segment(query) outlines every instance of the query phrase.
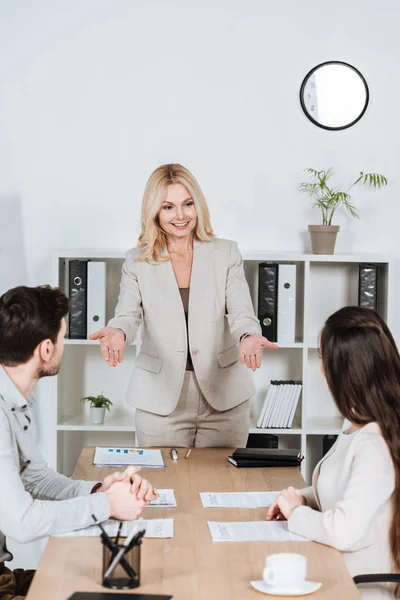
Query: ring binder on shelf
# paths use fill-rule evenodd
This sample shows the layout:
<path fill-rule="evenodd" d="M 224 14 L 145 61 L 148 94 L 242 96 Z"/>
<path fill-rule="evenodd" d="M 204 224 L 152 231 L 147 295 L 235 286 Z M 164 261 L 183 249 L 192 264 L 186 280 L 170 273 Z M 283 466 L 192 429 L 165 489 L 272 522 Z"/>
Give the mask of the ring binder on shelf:
<path fill-rule="evenodd" d="M 89 261 L 87 265 L 87 337 L 101 328 L 105 327 L 106 321 L 106 262 L 100 261 Z"/>
<path fill-rule="evenodd" d="M 262 330 L 262 335 L 266 337 L 273 342 L 277 342 L 277 305 L 278 283 L 278 263 L 259 263 L 259 270 L 258 303 L 258 316 Z"/>
<path fill-rule="evenodd" d="M 378 297 L 378 264 L 359 263 L 359 278 L 358 301 L 358 306 L 374 309 L 372 310 L 377 310 Z"/>
<path fill-rule="evenodd" d="M 279 264 L 278 271 L 278 288 L 277 311 L 277 340 L 278 344 L 283 342 L 286 343 L 295 343 L 296 300 L 296 272 L 297 268 L 295 264 Z"/>
<path fill-rule="evenodd" d="M 87 260 L 71 260 L 69 263 L 69 295 L 71 306 L 69 317 L 69 338 L 74 339 L 87 339 Z"/>

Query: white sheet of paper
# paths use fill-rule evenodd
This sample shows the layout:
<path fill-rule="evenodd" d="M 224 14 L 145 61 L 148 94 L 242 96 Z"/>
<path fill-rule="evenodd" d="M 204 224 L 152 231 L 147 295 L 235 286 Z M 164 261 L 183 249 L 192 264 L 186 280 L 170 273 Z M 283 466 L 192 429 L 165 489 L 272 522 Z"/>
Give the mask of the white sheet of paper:
<path fill-rule="evenodd" d="M 157 507 L 161 506 L 168 507 L 176 507 L 177 505 L 173 489 L 158 489 L 159 494 L 158 498 L 150 502 L 146 507 Z"/>
<path fill-rule="evenodd" d="M 269 522 L 263 521 L 258 521 L 254 522 L 207 522 L 213 541 L 309 541 L 308 539 L 290 532 L 288 528 L 287 522 L 279 522 L 273 521 Z"/>
<path fill-rule="evenodd" d="M 95 466 L 111 466 L 115 467 L 133 465 L 135 466 L 159 468 L 165 467 L 162 451 L 160 450 L 133 448 L 100 447 L 96 447 L 94 462 Z"/>
<path fill-rule="evenodd" d="M 146 533 L 143 537 L 150 538 L 173 538 L 173 519 L 154 519 L 150 520 L 141 519 L 134 521 L 124 521 L 121 531 L 120 537 L 127 537 L 132 533 L 146 529 Z M 100 529 L 96 524 L 89 527 L 62 534 L 54 537 L 99 537 L 101 533 Z M 116 537 L 119 526 L 119 521 L 115 520 L 109 520 L 102 523 L 102 525 L 109 537 Z"/>
<path fill-rule="evenodd" d="M 203 492 L 199 494 L 202 502 L 203 507 L 225 507 L 230 508 L 234 507 L 247 508 L 253 508 L 268 507 L 273 502 L 280 492 L 273 491 L 271 492 L 225 492 L 221 493 L 209 492 Z"/>

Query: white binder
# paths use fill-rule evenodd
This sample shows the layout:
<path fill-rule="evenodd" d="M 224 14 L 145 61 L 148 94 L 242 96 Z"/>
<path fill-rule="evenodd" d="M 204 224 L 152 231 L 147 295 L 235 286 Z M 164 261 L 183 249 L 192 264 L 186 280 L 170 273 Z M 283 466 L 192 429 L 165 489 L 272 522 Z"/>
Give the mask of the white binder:
<path fill-rule="evenodd" d="M 271 397 L 273 393 L 273 386 L 272 382 L 271 382 L 265 397 L 264 401 L 257 423 L 257 428 L 261 428 L 262 426 L 263 420 L 267 410 Z"/>
<path fill-rule="evenodd" d="M 278 291 L 277 330 L 277 343 L 295 343 L 296 302 L 296 265 L 290 264 L 279 264 L 278 269 Z"/>
<path fill-rule="evenodd" d="M 106 321 L 106 262 L 88 261 L 87 266 L 87 336 L 99 330 L 100 328 L 105 327 Z"/>

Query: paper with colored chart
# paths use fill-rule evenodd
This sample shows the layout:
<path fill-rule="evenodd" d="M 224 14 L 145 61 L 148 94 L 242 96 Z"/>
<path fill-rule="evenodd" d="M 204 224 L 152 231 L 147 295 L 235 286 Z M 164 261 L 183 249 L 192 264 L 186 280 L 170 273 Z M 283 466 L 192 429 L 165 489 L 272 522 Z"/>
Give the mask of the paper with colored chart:
<path fill-rule="evenodd" d="M 110 448 L 102 447 L 96 447 L 94 461 L 94 465 L 100 467 L 121 467 L 130 465 L 144 467 L 160 468 L 165 467 L 163 456 L 161 450 L 157 450 L 134 448 L 122 448 L 114 447 Z"/>
<path fill-rule="evenodd" d="M 306 538 L 289 531 L 287 522 L 279 522 L 273 521 L 269 522 L 263 521 L 258 521 L 254 522 L 207 522 L 213 541 L 306 541 L 310 541 Z"/>
<path fill-rule="evenodd" d="M 134 521 L 124 521 L 120 534 L 120 538 L 126 538 L 131 534 L 146 529 L 145 538 L 173 538 L 174 532 L 173 523 L 173 519 L 152 519 L 150 520 L 141 519 Z M 99 537 L 101 533 L 100 529 L 96 524 L 83 529 L 80 529 L 55 536 L 53 537 Z M 118 531 L 120 521 L 111 519 L 102 523 L 104 529 L 111 538 L 116 538 Z"/>
<path fill-rule="evenodd" d="M 220 493 L 212 492 L 201 492 L 200 496 L 203 507 L 247 508 L 258 508 L 267 507 L 272 504 L 280 492 L 274 491 L 269 492 L 224 492 Z"/>

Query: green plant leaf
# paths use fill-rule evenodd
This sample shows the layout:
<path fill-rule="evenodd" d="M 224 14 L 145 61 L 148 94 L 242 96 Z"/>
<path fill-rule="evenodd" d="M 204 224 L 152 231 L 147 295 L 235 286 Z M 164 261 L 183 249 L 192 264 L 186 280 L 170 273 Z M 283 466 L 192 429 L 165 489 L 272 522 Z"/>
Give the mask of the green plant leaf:
<path fill-rule="evenodd" d="M 333 176 L 334 171 L 331 167 L 326 170 L 319 170 L 308 168 L 303 170 L 315 181 L 304 182 L 299 185 L 299 189 L 301 193 L 307 193 L 314 199 L 313 207 L 317 207 L 321 210 L 323 225 L 331 225 L 333 217 L 337 208 L 341 205 L 347 210 L 352 217 L 359 218 L 358 210 L 351 202 L 352 199 L 349 193 L 350 189 L 360 183 L 360 184 L 377 189 L 384 187 L 388 184 L 386 177 L 380 174 L 374 173 L 365 173 L 361 171 L 358 177 L 345 193 L 336 187 L 332 188 L 327 185 L 328 180 Z"/>
<path fill-rule="evenodd" d="M 98 396 L 88 396 L 81 399 L 81 402 L 87 402 L 92 406 L 97 408 L 104 407 L 109 411 L 111 406 L 113 405 L 112 401 L 104 396 L 103 394 L 99 394 Z"/>

